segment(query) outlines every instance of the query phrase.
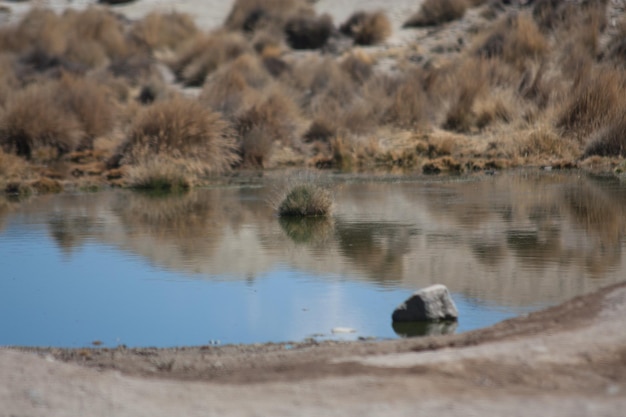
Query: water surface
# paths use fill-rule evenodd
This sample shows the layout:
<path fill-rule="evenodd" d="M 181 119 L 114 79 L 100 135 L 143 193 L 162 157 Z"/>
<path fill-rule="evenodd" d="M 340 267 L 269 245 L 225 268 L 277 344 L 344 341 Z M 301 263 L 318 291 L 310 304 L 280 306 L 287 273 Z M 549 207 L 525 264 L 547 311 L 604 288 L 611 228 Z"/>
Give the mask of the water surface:
<path fill-rule="evenodd" d="M 252 186 L 219 187 L 197 190 L 181 196 L 156 197 L 124 191 L 39 196 L 22 202 L 0 201 L 0 344 L 79 347 L 100 341 L 107 346 L 163 346 L 294 341 L 312 337 L 319 339 L 394 338 L 412 331 L 391 326 L 391 311 L 415 290 L 434 283 L 447 285 L 460 310 L 459 326 L 425 329 L 431 332 L 467 331 L 550 305 L 624 279 L 626 270 L 620 259 L 626 245 L 626 186 L 615 180 L 592 178 L 579 174 L 517 172 L 482 178 L 393 180 L 379 181 L 356 177 L 334 177 L 335 210 L 332 219 L 297 221 L 277 218 L 267 201 L 277 185 L 268 179 Z M 335 327 L 354 328 L 356 333 L 332 334 Z"/>

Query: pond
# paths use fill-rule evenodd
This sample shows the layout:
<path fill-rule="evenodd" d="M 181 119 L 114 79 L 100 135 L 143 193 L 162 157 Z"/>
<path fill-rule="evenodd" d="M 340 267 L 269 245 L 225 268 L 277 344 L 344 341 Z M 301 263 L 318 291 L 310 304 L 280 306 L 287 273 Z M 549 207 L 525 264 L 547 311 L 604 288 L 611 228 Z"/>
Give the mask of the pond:
<path fill-rule="evenodd" d="M 193 190 L 187 194 L 159 197 L 119 190 L 39 196 L 22 201 L 0 200 L 0 345 L 79 347 L 95 343 L 105 346 L 167 346 L 299 341 L 308 338 L 323 339 L 395 338 L 418 332 L 464 332 L 548 306 L 624 279 L 626 267 L 620 260 L 626 245 L 626 185 L 616 180 L 590 177 L 580 173 L 547 173 L 525 171 L 466 178 L 379 178 L 333 175 L 323 179 L 332 185 L 335 203 L 332 219 L 289 220 L 277 218 L 268 201 L 278 187 L 275 176 L 250 183 Z M 391 311 L 416 290 L 435 283 L 448 286 L 460 312 L 458 325 L 423 329 L 392 327 Z M 354 329 L 352 333 L 337 332 L 337 328 Z"/>

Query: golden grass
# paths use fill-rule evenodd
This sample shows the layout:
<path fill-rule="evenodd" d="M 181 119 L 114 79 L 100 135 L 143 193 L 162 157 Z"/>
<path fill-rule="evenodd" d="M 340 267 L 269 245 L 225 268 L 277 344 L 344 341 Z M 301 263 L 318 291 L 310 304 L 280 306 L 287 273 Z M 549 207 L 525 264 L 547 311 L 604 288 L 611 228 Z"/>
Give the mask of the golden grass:
<path fill-rule="evenodd" d="M 125 181 L 128 187 L 139 190 L 164 193 L 169 192 L 179 192 L 189 190 L 193 184 L 193 178 L 188 169 L 185 165 L 184 161 L 175 161 L 169 158 L 157 156 L 140 161 L 137 165 L 129 167 L 125 176 Z"/>
<path fill-rule="evenodd" d="M 279 142 L 283 144 L 292 146 L 296 143 L 297 135 L 300 125 L 300 118 L 298 107 L 288 92 L 279 86 L 275 85 L 262 94 L 251 106 L 245 109 L 235 116 L 234 123 L 240 139 L 240 151 L 245 162 L 261 166 L 269 154 L 273 142 Z"/>
<path fill-rule="evenodd" d="M 526 13 L 521 13 L 507 16 L 501 19 L 482 36 L 476 41 L 475 52 L 479 57 L 489 58 L 500 57 L 506 62 L 515 66 L 520 69 L 525 69 L 528 60 L 537 60 L 545 56 L 548 51 L 548 42 L 545 36 L 541 32 L 531 16 Z"/>
<path fill-rule="evenodd" d="M 147 15 L 142 19 L 133 24 L 130 34 L 136 39 L 154 49 L 159 49 L 168 48 L 173 50 L 191 38 L 197 35 L 199 31 L 193 20 L 192 16 L 184 13 L 180 13 L 173 11 L 168 13 L 152 12 Z"/>
<path fill-rule="evenodd" d="M 594 131 L 605 126 L 608 122 L 626 107 L 626 96 L 624 92 L 626 88 L 626 79 L 621 71 L 609 68 L 596 68 L 587 75 L 583 74 L 569 94 L 557 115 L 556 126 L 562 129 L 565 134 L 581 140 Z"/>
<path fill-rule="evenodd" d="M 74 114 L 77 118 L 86 136 L 87 141 L 82 145 L 90 149 L 93 145 L 93 140 L 112 131 L 115 125 L 116 116 L 115 112 L 116 108 L 112 97 L 112 93 L 101 83 L 97 82 L 95 79 L 65 75 L 60 80 L 56 86 L 56 99 L 60 105 L 70 113 Z"/>
<path fill-rule="evenodd" d="M 30 159 L 38 148 L 49 147 L 54 149 L 59 154 L 70 152 L 78 146 L 85 134 L 78 119 L 74 114 L 64 111 L 59 105 L 55 97 L 57 90 L 52 82 L 30 86 L 10 97 L 7 103 L 5 112 L 0 115 L 0 144 L 5 150 Z"/>
<path fill-rule="evenodd" d="M 180 159 L 198 162 L 207 173 L 220 173 L 229 169 L 231 165 L 237 161 L 234 141 L 230 133 L 228 123 L 222 119 L 220 115 L 205 108 L 197 101 L 184 98 L 176 97 L 171 99 L 158 102 L 140 112 L 131 126 L 126 139 L 119 150 L 125 164 L 134 165 L 144 160 L 147 155 L 165 155 L 174 159 Z"/>
<path fill-rule="evenodd" d="M 392 30 L 391 23 L 386 14 L 382 11 L 370 12 L 358 11 L 351 15 L 340 27 L 340 31 L 346 35 L 352 37 L 356 45 L 373 45 L 384 42 L 391 34 Z"/>
<path fill-rule="evenodd" d="M 620 116 L 616 116 L 613 120 L 609 121 L 607 126 L 600 129 L 594 134 L 590 138 L 584 152 L 584 157 L 588 157 L 593 155 L 618 157 L 622 158 L 626 157 L 626 107 L 622 107 Z"/>
<path fill-rule="evenodd" d="M 207 75 L 215 71 L 222 65 L 235 59 L 245 53 L 252 53 L 252 48 L 244 36 L 240 34 L 229 32 L 216 32 L 208 35 L 198 35 L 183 45 L 178 52 L 176 58 L 172 61 L 170 65 L 179 80 L 183 82 L 186 86 L 202 86 Z"/>

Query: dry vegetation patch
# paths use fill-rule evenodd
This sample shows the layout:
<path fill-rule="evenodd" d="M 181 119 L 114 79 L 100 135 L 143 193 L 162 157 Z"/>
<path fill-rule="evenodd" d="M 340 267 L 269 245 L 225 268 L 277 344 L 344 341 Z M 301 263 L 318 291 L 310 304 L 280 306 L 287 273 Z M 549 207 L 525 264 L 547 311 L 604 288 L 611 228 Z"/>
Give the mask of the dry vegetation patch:
<path fill-rule="evenodd" d="M 156 155 L 167 156 L 174 159 L 181 159 L 199 164 L 205 173 L 222 173 L 238 160 L 235 151 L 235 145 L 227 122 L 217 113 L 205 108 L 197 101 L 184 98 L 176 97 L 171 99 L 158 102 L 140 112 L 129 130 L 128 136 L 119 149 L 123 163 L 133 165 L 140 164 Z"/>
<path fill-rule="evenodd" d="M 340 26 L 340 31 L 344 34 L 353 38 L 356 45 L 372 45 L 380 43 L 387 39 L 391 34 L 392 30 L 391 23 L 386 15 L 383 11 L 371 12 L 359 11 L 350 16 L 347 21 Z"/>
<path fill-rule="evenodd" d="M 412 27 L 433 26 L 459 19 L 463 17 L 468 7 L 468 3 L 467 0 L 424 0 L 418 12 L 407 20 L 404 24 L 404 27 Z"/>

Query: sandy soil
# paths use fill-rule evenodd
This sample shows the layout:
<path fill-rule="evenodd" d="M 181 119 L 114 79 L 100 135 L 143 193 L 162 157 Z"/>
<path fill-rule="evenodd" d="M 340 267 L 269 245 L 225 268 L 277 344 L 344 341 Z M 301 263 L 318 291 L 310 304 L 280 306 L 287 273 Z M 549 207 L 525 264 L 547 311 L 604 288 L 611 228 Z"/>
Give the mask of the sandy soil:
<path fill-rule="evenodd" d="M 503 322 L 490 328 L 459 335 L 380 342 L 273 344 L 268 345 L 183 347 L 174 349 L 24 349 L 8 348 L 0 351 L 0 416 L 65 415 L 97 416 L 244 415 L 418 415 L 430 413 L 447 416 L 495 415 L 592 416 L 622 416 L 626 401 L 626 282 L 546 310 Z"/>

